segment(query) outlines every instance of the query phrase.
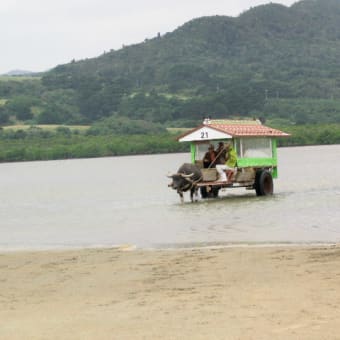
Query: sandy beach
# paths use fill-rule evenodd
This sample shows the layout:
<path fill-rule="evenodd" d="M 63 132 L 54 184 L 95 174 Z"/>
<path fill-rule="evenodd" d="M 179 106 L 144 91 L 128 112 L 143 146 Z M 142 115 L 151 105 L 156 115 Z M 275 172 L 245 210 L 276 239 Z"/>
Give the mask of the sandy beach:
<path fill-rule="evenodd" d="M 90 249 L 66 251 L 17 252 L 0 254 L 0 339 L 262 339 L 340 339 L 340 246 L 309 246 L 305 247 L 265 247 L 201 248 L 174 250 L 132 250 L 128 247 L 117 249 Z"/>

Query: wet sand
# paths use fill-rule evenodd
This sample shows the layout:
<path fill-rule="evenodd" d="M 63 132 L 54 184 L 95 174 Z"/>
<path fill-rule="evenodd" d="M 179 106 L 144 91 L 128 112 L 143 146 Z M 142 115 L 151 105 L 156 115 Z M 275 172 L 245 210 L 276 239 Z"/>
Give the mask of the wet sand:
<path fill-rule="evenodd" d="M 340 329 L 340 246 L 310 246 L 306 247 L 251 247 L 145 251 L 124 249 L 94 249 L 66 251 L 0 253 L 0 339 L 243 339 L 339 339 Z"/>

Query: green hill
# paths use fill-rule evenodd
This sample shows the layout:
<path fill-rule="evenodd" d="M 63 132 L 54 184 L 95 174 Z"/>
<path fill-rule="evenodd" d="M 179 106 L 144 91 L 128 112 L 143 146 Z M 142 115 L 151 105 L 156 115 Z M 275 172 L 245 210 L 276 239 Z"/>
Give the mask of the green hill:
<path fill-rule="evenodd" d="M 112 50 L 96 58 L 82 60 L 59 66 L 35 79 L 34 86 L 27 87 L 18 83 L 0 81 L 0 122 L 6 123 L 14 117 L 39 123 L 93 123 L 102 118 L 113 116 L 164 124 L 168 126 L 189 125 L 207 115 L 215 117 L 258 116 L 275 121 L 298 123 L 325 123 L 340 122 L 340 0 L 303 0 L 289 7 L 276 4 L 262 5 L 248 10 L 237 17 L 216 16 L 198 18 L 186 23 L 174 31 L 116 51 Z"/>

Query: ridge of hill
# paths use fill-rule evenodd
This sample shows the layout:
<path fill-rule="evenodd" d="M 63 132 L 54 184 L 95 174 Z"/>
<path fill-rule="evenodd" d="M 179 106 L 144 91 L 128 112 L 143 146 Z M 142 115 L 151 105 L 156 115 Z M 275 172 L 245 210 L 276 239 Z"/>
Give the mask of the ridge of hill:
<path fill-rule="evenodd" d="M 34 74 L 34 72 L 26 70 L 22 70 L 16 69 L 14 70 L 8 71 L 7 73 L 0 75 L 3 76 L 17 76 L 30 75 Z"/>

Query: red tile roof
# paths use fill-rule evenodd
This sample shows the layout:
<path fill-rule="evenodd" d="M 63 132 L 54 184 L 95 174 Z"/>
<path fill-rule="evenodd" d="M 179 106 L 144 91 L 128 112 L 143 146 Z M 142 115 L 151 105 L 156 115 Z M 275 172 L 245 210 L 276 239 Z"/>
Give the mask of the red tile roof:
<path fill-rule="evenodd" d="M 291 135 L 277 129 L 271 128 L 264 125 L 258 120 L 215 120 L 205 119 L 202 125 L 188 131 L 177 138 L 179 140 L 203 128 L 204 127 L 208 127 L 233 137 L 287 137 Z"/>
<path fill-rule="evenodd" d="M 211 121 L 205 126 L 208 126 L 219 131 L 226 133 L 234 137 L 251 136 L 260 136 L 281 137 L 285 137 L 290 135 L 279 130 L 272 128 L 266 126 L 257 121 L 224 121 Z"/>

